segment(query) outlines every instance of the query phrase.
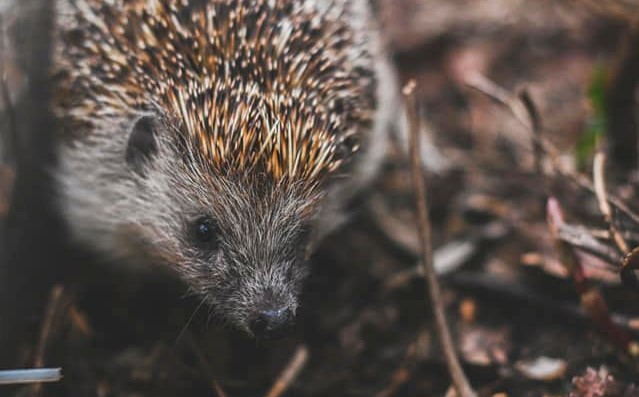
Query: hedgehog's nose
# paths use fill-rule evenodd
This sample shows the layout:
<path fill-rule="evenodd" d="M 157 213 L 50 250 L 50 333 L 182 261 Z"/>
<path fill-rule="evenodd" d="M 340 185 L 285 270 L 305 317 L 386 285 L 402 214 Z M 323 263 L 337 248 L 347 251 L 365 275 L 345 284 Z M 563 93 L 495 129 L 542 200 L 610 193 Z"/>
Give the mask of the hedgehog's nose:
<path fill-rule="evenodd" d="M 283 308 L 260 310 L 250 324 L 250 328 L 254 335 L 259 338 L 271 338 L 280 335 L 290 324 L 292 317 L 292 312 L 289 308 L 281 307 Z"/>

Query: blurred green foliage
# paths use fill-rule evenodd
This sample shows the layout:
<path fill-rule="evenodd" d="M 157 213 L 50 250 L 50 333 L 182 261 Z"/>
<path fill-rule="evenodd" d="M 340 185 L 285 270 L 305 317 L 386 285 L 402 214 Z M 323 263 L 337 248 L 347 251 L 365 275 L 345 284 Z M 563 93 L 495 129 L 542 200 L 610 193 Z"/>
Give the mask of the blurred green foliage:
<path fill-rule="evenodd" d="M 588 167 L 592 160 L 600 142 L 603 138 L 607 128 L 606 93 L 607 71 L 604 65 L 600 64 L 595 67 L 592 75 L 587 93 L 589 101 L 592 111 L 582 135 L 577 142 L 575 153 L 578 167 L 582 170 Z"/>

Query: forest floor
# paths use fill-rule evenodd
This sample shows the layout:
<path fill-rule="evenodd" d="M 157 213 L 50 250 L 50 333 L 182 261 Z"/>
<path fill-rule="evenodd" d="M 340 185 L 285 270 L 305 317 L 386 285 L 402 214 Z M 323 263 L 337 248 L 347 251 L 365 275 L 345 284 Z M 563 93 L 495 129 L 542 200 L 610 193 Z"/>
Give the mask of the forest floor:
<path fill-rule="evenodd" d="M 628 205 L 630 216 L 614 206 L 613 223 L 631 248 L 639 243 L 639 224 L 631 218 L 639 183 L 635 137 L 625 137 L 612 118 L 625 116 L 607 94 L 635 87 L 639 68 L 623 69 L 633 59 L 627 52 L 639 52 L 639 36 L 625 16 L 586 6 L 576 1 L 451 0 L 379 0 L 377 6 L 403 82 L 414 78 L 422 114 L 439 157 L 431 154 L 427 179 L 436 261 L 454 341 L 469 379 L 481 396 L 639 396 L 639 360 L 633 351 L 639 338 L 639 290 L 618 277 L 623 251 L 608 238 L 609 229 L 594 192 L 582 187 L 593 180 L 593 159 L 599 146 L 608 154 L 604 175 L 608 193 Z M 168 275 L 144 272 L 135 274 L 108 266 L 90 265 L 85 255 L 71 255 L 68 259 L 84 270 L 82 276 L 55 286 L 44 311 L 31 313 L 37 325 L 33 340 L 24 341 L 23 366 L 31 366 L 36 355 L 45 366 L 63 367 L 64 380 L 39 391 L 48 396 L 264 396 L 294 356 L 300 371 L 285 394 L 289 396 L 444 396 L 451 384 L 435 331 L 423 276 L 418 269 L 419 244 L 409 161 L 396 143 L 375 186 L 353 205 L 353 220 L 325 242 L 312 259 L 312 271 L 293 332 L 281 339 L 261 343 L 214 324 L 205 310 L 196 311 L 197 299 L 183 298 L 184 286 Z M 551 196 L 563 208 L 568 226 L 597 256 L 561 243 L 549 226 L 547 204 Z M 607 324 L 598 298 L 604 298 L 615 325 Z M 535 134 L 540 134 L 550 145 L 535 149 Z M 15 395 L 34 395 L 33 386 L 15 389 Z M 637 110 L 633 92 L 629 111 L 632 120 Z M 498 94 L 506 95 L 507 105 L 493 99 Z M 575 281 L 575 265 L 586 279 Z M 38 333 L 44 323 L 47 329 L 38 344 Z"/>

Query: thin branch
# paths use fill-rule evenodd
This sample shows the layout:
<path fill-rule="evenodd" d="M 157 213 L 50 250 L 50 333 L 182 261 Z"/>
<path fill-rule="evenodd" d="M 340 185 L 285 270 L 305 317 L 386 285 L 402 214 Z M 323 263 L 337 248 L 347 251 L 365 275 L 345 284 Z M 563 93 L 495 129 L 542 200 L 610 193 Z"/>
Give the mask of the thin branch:
<path fill-rule="evenodd" d="M 620 274 L 624 285 L 636 288 L 639 284 L 635 271 L 639 262 L 635 259 L 637 255 L 637 248 L 631 251 L 627 242 L 615 225 L 613 218 L 612 210 L 608 202 L 605 179 L 605 166 L 606 156 L 601 152 L 597 152 L 594 159 L 593 168 L 593 179 L 599 207 L 608 226 L 611 238 L 621 253 L 624 257 L 621 263 L 621 269 Z"/>
<path fill-rule="evenodd" d="M 525 88 L 520 92 L 519 97 L 529 116 L 531 125 L 531 129 L 533 133 L 532 140 L 534 159 L 534 166 L 536 174 L 540 177 L 544 176 L 543 166 L 544 154 L 543 148 L 541 144 L 542 137 L 541 135 L 543 131 L 542 121 L 540 113 L 528 89 Z"/>
<path fill-rule="evenodd" d="M 611 206 L 608 200 L 604 173 L 606 158 L 604 152 L 598 151 L 594 157 L 593 168 L 593 176 L 595 191 L 599 208 L 603 215 L 605 221 L 608 225 L 612 239 L 615 244 L 623 255 L 629 251 L 628 245 L 624 238 L 614 224 Z"/>
<path fill-rule="evenodd" d="M 455 351 L 449 327 L 445 316 L 439 283 L 434 268 L 431 235 L 431 230 L 424 177 L 419 156 L 420 151 L 419 120 L 416 101 L 414 92 L 416 87 L 415 81 L 411 81 L 404 87 L 403 94 L 405 99 L 408 116 L 410 135 L 410 153 L 412 176 L 418 216 L 418 225 L 421 242 L 421 253 L 425 276 L 427 283 L 439 338 L 453 383 L 460 397 L 472 397 L 476 396 L 461 366 Z"/>
<path fill-rule="evenodd" d="M 297 377 L 306 364 L 309 354 L 308 348 L 304 345 L 299 345 L 288 364 L 281 373 L 265 397 L 280 397 L 285 393 Z"/>
<path fill-rule="evenodd" d="M 79 311 L 77 307 L 73 303 L 67 311 L 71 324 L 84 335 L 88 337 L 92 335 L 93 331 L 85 315 Z"/>
<path fill-rule="evenodd" d="M 526 108 L 521 101 L 506 90 L 483 75 L 478 73 L 473 73 L 465 80 L 465 84 L 506 107 L 518 122 L 524 126 L 527 130 L 532 131 L 533 129 L 532 123 Z M 553 154 L 551 149 L 550 153 Z"/>

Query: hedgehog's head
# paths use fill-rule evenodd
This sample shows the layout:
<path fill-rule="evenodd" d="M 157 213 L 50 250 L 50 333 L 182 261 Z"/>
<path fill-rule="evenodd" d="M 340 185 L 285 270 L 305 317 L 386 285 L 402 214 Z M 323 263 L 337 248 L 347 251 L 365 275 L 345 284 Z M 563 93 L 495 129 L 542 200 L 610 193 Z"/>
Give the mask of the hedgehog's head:
<path fill-rule="evenodd" d="M 324 176 L 337 161 L 340 144 L 308 130 L 303 137 L 295 132 L 294 118 L 281 117 L 279 123 L 269 123 L 266 113 L 256 120 L 244 115 L 241 119 L 252 121 L 243 130 L 231 133 L 226 124 L 219 134 L 208 130 L 192 135 L 185 128 L 184 122 L 151 113 L 131 118 L 124 154 L 125 169 L 131 179 L 129 196 L 136 198 L 129 202 L 127 212 L 134 213 L 136 229 L 142 243 L 162 258 L 182 276 L 193 290 L 205 298 L 217 317 L 256 335 L 267 334 L 282 328 L 291 322 L 298 306 L 298 294 L 306 272 L 305 257 L 313 224 L 325 189 Z M 318 123 L 310 123 L 317 133 L 323 132 Z M 216 120 L 226 117 L 218 114 Z"/>
<path fill-rule="evenodd" d="M 207 302 L 217 318 L 256 335 L 270 334 L 290 323 L 299 304 L 298 297 L 306 272 L 305 257 L 333 172 L 355 149 L 348 134 L 333 134 L 328 117 L 291 99 L 269 102 L 267 96 L 255 97 L 243 93 L 213 106 L 202 102 L 187 117 L 156 108 L 108 122 L 96 121 L 90 134 L 76 140 L 61 156 L 63 191 L 67 196 L 65 206 L 76 235 L 105 251 L 127 257 L 150 254 L 171 267 Z M 211 114 L 197 115 L 197 109 Z"/>
<path fill-rule="evenodd" d="M 275 328 L 290 319 L 298 306 L 297 295 L 304 275 L 303 256 L 329 175 L 355 151 L 354 136 L 373 122 L 376 85 L 369 45 L 364 45 L 363 2 L 260 1 L 234 1 L 72 2 L 62 11 L 61 43 L 55 59 L 58 65 L 57 112 L 64 118 L 81 125 L 65 129 L 74 135 L 71 146 L 61 155 L 62 192 L 67 195 L 65 207 L 76 235 L 109 252 L 140 253 L 140 244 L 170 263 L 223 319 L 243 329 Z"/>

